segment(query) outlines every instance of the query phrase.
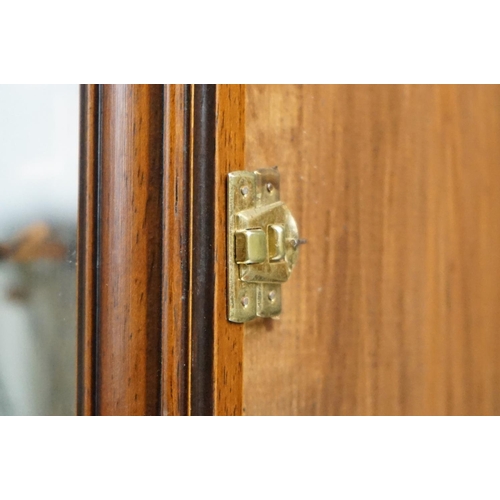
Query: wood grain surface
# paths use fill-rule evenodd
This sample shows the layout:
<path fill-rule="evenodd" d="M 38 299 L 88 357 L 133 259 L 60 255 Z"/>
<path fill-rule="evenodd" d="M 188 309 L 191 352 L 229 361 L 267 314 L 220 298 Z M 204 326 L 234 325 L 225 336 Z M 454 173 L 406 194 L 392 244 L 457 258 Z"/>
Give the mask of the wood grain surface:
<path fill-rule="evenodd" d="M 79 360 L 78 413 L 86 415 L 191 415 L 242 414 L 242 361 L 243 327 L 228 323 L 226 313 L 226 232 L 225 201 L 227 172 L 244 167 L 244 86 L 234 85 L 84 85 L 82 91 L 81 181 L 79 236 Z"/>
<path fill-rule="evenodd" d="M 100 227 L 97 338 L 98 348 L 96 382 L 96 413 L 104 415 L 151 415 L 160 413 L 161 312 L 162 302 L 162 244 L 163 102 L 163 85 L 102 85 L 100 156 L 100 205 L 98 216 Z"/>
<path fill-rule="evenodd" d="M 256 321 L 246 326 L 244 348 L 244 412 L 249 415 L 459 415 L 500 413 L 500 131 L 500 88 L 496 86 L 247 86 L 246 123 L 246 169 L 279 165 L 282 178 L 282 198 L 296 216 L 301 236 L 307 239 L 290 281 L 283 286 L 283 312 L 280 321 Z"/>
<path fill-rule="evenodd" d="M 245 132 L 245 85 L 217 85 L 216 159 L 215 202 L 215 212 L 218 216 L 216 220 L 214 245 L 215 257 L 214 347 L 214 415 L 241 415 L 243 406 L 243 371 L 242 367 L 244 332 L 243 325 L 231 323 L 227 320 L 227 251 L 226 206 L 227 174 L 231 171 L 244 170 Z"/>
<path fill-rule="evenodd" d="M 243 168 L 244 126 L 244 87 L 235 85 L 167 85 L 166 90 L 165 132 L 164 219 L 164 306 L 163 313 L 162 414 L 183 415 L 242 414 L 242 359 L 243 327 L 228 323 L 226 313 L 226 230 L 225 219 L 226 179 L 229 170 Z"/>
<path fill-rule="evenodd" d="M 189 347 L 190 257 L 189 245 L 190 235 L 190 205 L 191 201 L 190 184 L 191 89 L 189 85 L 165 85 L 165 114 L 164 153 L 165 157 L 163 214 L 164 220 L 163 289 L 162 384 L 162 415 L 189 415 L 189 366 L 190 362 Z"/>

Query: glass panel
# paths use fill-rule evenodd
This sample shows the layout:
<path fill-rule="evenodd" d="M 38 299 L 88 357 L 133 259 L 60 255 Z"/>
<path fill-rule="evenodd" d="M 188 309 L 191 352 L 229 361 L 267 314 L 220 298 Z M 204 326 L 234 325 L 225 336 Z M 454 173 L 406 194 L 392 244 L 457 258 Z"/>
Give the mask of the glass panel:
<path fill-rule="evenodd" d="M 78 148 L 79 92 L 78 85 L 0 85 L 0 415 L 62 415 L 75 414 L 76 368 L 76 233 L 78 186 Z"/>

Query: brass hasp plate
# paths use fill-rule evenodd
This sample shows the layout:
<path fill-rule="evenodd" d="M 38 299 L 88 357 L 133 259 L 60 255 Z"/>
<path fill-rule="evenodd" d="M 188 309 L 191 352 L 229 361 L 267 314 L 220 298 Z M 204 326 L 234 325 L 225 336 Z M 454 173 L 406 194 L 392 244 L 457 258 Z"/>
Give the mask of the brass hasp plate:
<path fill-rule="evenodd" d="M 281 312 L 281 284 L 288 280 L 298 256 L 299 237 L 296 223 L 288 208 L 280 199 L 280 177 L 277 167 L 257 170 L 253 172 L 245 171 L 231 172 L 228 177 L 228 228 L 227 237 L 228 259 L 228 313 L 229 321 L 243 323 L 256 317 L 277 318 Z"/>

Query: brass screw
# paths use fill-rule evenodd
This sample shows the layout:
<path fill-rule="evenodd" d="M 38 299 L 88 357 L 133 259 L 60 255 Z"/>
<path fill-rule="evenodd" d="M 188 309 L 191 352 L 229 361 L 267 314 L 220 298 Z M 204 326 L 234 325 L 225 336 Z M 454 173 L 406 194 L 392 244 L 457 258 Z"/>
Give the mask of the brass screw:
<path fill-rule="evenodd" d="M 274 187 L 272 183 L 267 183 L 266 187 L 268 192 L 271 193 L 273 191 Z"/>
<path fill-rule="evenodd" d="M 276 292 L 277 291 L 273 290 L 269 292 L 268 297 L 268 298 L 270 302 L 274 302 L 276 298 Z"/>
<path fill-rule="evenodd" d="M 248 306 L 249 302 L 249 300 L 247 296 L 245 296 L 241 299 L 241 303 L 244 308 L 246 308 Z"/>
<path fill-rule="evenodd" d="M 248 186 L 244 186 L 242 187 L 241 187 L 240 191 L 242 195 L 246 197 L 248 195 L 249 191 L 249 190 Z"/>

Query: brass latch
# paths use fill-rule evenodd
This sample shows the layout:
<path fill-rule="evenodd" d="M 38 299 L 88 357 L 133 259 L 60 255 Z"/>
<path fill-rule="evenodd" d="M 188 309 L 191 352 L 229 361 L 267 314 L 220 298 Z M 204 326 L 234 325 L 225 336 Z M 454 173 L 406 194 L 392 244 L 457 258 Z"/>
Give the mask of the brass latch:
<path fill-rule="evenodd" d="M 278 317 L 281 312 L 281 283 L 287 281 L 298 256 L 299 237 L 296 223 L 288 208 L 280 199 L 280 177 L 277 167 L 250 172 L 246 171 L 231 172 L 228 177 L 228 315 L 230 321 L 240 323 L 248 321 L 256 317 Z"/>

